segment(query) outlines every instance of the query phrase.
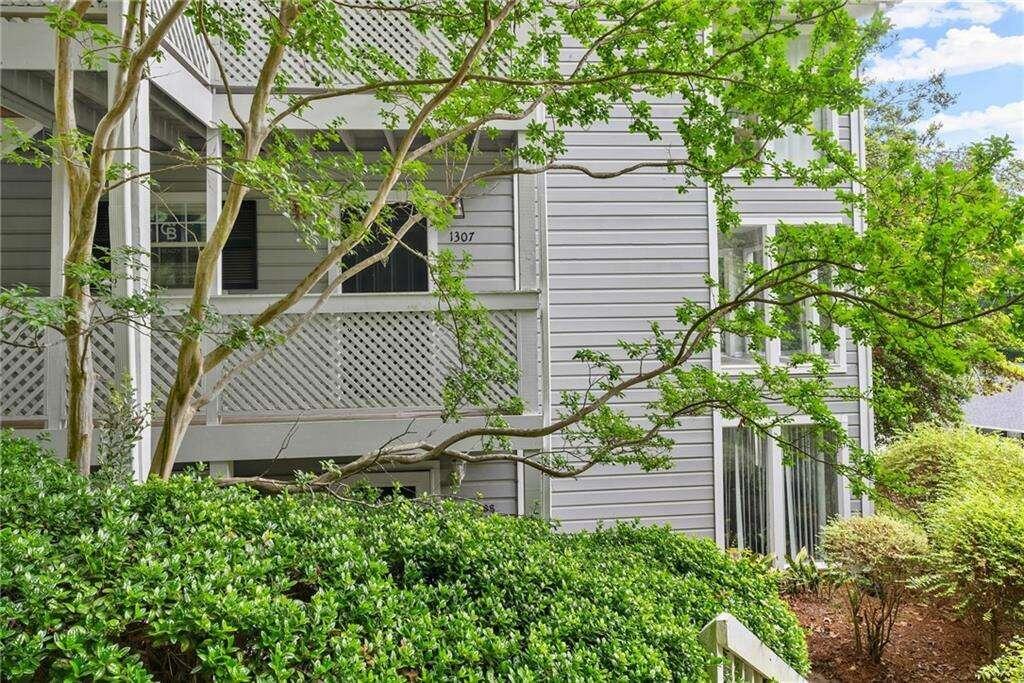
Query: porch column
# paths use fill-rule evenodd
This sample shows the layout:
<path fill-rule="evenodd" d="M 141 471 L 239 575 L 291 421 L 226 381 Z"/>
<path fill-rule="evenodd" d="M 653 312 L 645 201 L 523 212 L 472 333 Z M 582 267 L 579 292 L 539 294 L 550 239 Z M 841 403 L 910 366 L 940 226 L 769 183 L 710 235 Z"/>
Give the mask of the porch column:
<path fill-rule="evenodd" d="M 108 193 L 111 249 L 130 247 L 140 251 L 133 259 L 140 261 L 139 268 L 131 268 L 116 282 L 117 294 L 123 296 L 146 292 L 149 288 L 150 210 L 150 192 L 145 182 L 131 182 L 119 186 Z M 151 351 L 148 318 L 142 318 L 134 326 L 116 325 L 114 331 L 117 353 L 115 382 L 127 375 L 139 406 L 151 402 Z M 120 123 L 117 132 L 119 150 L 115 153 L 114 164 L 130 164 L 128 173 L 147 173 L 150 169 L 150 129 L 149 82 L 144 78 L 139 86 L 135 101 Z M 152 430 L 148 423 L 132 451 L 133 470 L 138 481 L 142 481 L 148 476 L 151 460 Z M 111 2 L 108 11 L 108 26 L 117 36 L 123 32 L 125 3 Z M 117 66 L 110 65 L 107 72 L 107 92 L 108 106 L 113 103 Z"/>
<path fill-rule="evenodd" d="M 221 211 L 222 199 L 222 173 L 220 168 L 215 164 L 205 166 L 205 208 L 207 237 Z M 210 159 L 218 159 L 222 153 L 222 148 L 220 130 L 216 127 L 207 129 L 205 156 Z M 222 269 L 219 258 L 210 295 L 219 297 L 223 292 Z"/>
<path fill-rule="evenodd" d="M 51 196 L 50 219 L 51 227 L 49 271 L 49 296 L 53 298 L 62 296 L 64 284 L 64 261 L 70 242 L 70 208 L 69 185 L 65 166 L 55 158 L 51 168 Z M 66 413 L 66 348 L 61 335 L 56 330 L 48 330 L 46 334 L 45 369 L 46 384 L 45 393 L 46 427 L 50 430 L 64 429 Z"/>
<path fill-rule="evenodd" d="M 218 166 L 215 162 L 205 166 L 205 210 L 207 237 L 221 211 L 223 178 Z M 206 156 L 211 159 L 219 158 L 222 153 L 222 142 L 219 128 L 214 127 L 207 130 L 206 141 Z M 205 405 L 205 420 L 208 425 L 220 424 L 220 397 L 216 396 Z M 222 367 L 218 367 L 204 375 L 202 379 L 202 389 L 204 393 L 209 391 L 220 378 Z M 223 283 L 221 261 L 219 257 L 210 294 L 215 297 L 223 294 Z M 213 340 L 207 335 L 203 336 L 203 354 L 212 350 Z"/>

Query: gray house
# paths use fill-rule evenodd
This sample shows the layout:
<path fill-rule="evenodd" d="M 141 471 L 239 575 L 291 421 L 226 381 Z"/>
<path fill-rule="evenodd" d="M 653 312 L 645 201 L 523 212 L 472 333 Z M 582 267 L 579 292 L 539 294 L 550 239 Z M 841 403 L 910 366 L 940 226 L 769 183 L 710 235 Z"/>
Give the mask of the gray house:
<path fill-rule="evenodd" d="M 567 171 L 503 179 L 464 201 L 463 215 L 447 233 L 423 230 L 424 249 L 449 248 L 472 255 L 469 283 L 488 307 L 523 371 L 519 386 L 495 390 L 519 393 L 527 409 L 513 424 L 538 426 L 557 409 L 560 391 L 586 389 L 586 368 L 571 357 L 580 346 L 615 353 L 615 340 L 646 336 L 651 320 L 671 326 L 678 301 L 709 302 L 708 275 L 724 284 L 739 276 L 778 222 L 849 221 L 832 193 L 765 178 L 750 185 L 734 180 L 744 230 L 720 238 L 711 188 L 677 191 L 678 175 L 646 169 L 605 182 Z M 439 420 L 440 370 L 453 353 L 452 342 L 435 329 L 430 283 L 415 261 L 396 257 L 372 276 L 345 285 L 293 339 L 237 379 L 193 423 L 182 451 L 183 463 L 208 462 L 215 473 L 282 473 L 316 466 L 317 461 L 363 453 L 406 429 L 435 436 L 451 429 Z M 673 437 L 672 469 L 650 473 L 624 467 L 596 467 L 577 479 L 549 480 L 515 463 L 470 465 L 458 495 L 477 497 L 497 513 L 547 515 L 568 530 L 589 529 L 602 522 L 637 519 L 781 557 L 816 545 L 820 526 L 829 517 L 867 511 L 830 466 L 814 459 L 784 468 L 777 445 L 715 415 L 689 419 Z M 100 214 L 99 240 L 144 247 L 153 253 L 153 280 L 181 307 L 208 218 L 218 211 L 222 189 L 219 175 L 201 170 L 175 170 L 162 174 L 158 191 L 126 186 L 112 193 Z M 184 141 L 196 149 L 218 153 L 218 123 L 230 120 L 223 86 L 201 41 L 183 24 L 175 27 L 141 92 L 127 134 L 146 151 L 134 152 L 136 166 L 160 167 L 160 153 Z M 60 290 L 67 196 L 59 172 L 4 164 L 0 170 L 0 275 L 4 288 L 25 282 L 46 295 Z M 258 196 L 249 196 L 225 252 L 214 306 L 224 315 L 245 320 L 294 283 L 322 253 L 298 243 L 290 223 Z M 42 19 L 44 1 L 5 0 L 0 9 L 0 102 L 5 117 L 32 134 L 53 126 L 53 60 L 50 31 Z M 65 424 L 62 352 L 2 347 L 2 423 L 27 432 L 50 430 L 58 447 Z M 160 400 L 173 376 L 174 337 L 111 329 L 95 341 L 99 374 L 108 382 L 128 370 L 142 395 Z M 568 135 L 567 159 L 599 168 L 672 155 L 672 104 L 653 103 L 665 139 L 647 143 L 626 131 L 626 117 Z M 288 124 L 304 130 L 343 114 L 349 124 L 340 153 L 358 150 L 372 157 L 394 143 L 368 100 L 343 110 L 321 108 Z M 382 487 L 397 481 L 415 493 L 450 491 L 450 462 L 364 475 Z M 76 81 L 79 125 L 93 126 L 107 100 L 108 73 L 82 70 Z M 830 359 L 837 384 L 867 388 L 870 358 L 863 348 L 844 340 Z M 818 125 L 834 130 L 845 147 L 858 153 L 862 146 L 862 112 L 820 112 Z M 693 360 L 718 370 L 740 372 L 752 362 L 740 340 L 725 338 L 715 352 Z M 865 403 L 849 402 L 833 406 L 849 432 L 865 448 L 872 443 L 871 415 Z M 254 82 L 257 61 L 231 57 L 225 65 L 232 85 L 241 93 Z M 366 40 L 426 40 L 397 20 L 381 30 L 368 18 Z M 481 144 L 481 161 L 521 137 L 526 121 L 506 123 L 498 140 Z M 775 143 L 777 152 L 796 161 L 813 154 L 808 137 L 795 135 Z M 795 352 L 817 350 L 808 337 L 764 349 L 769 359 L 780 360 Z M 544 441 L 524 439 L 513 444 L 524 451 L 543 449 Z M 631 394 L 626 408 L 642 412 L 643 391 Z M 794 423 L 787 436 L 797 441 L 811 428 Z M 143 463 L 155 437 L 147 435 L 140 446 Z M 308 64 L 288 64 L 300 83 Z M 309 310 L 310 298 L 289 315 Z"/>

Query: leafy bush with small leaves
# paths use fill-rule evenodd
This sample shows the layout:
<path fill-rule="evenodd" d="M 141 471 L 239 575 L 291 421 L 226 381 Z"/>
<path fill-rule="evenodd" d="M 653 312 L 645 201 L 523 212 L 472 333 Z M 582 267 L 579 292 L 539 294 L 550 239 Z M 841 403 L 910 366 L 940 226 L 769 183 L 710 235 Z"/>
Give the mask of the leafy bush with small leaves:
<path fill-rule="evenodd" d="M 139 440 L 143 430 L 149 421 L 152 409 L 151 405 L 140 405 L 136 399 L 136 395 L 129 376 L 125 375 L 120 381 L 110 386 L 108 397 L 100 409 L 97 424 L 100 429 L 97 441 L 98 470 L 91 479 L 94 486 L 115 486 L 126 485 L 133 481 L 132 449 Z"/>
<path fill-rule="evenodd" d="M 956 496 L 949 496 L 933 507 L 925 522 L 932 549 L 929 555 L 928 570 L 915 584 L 936 595 L 953 598 L 960 611 L 979 620 L 987 626 L 990 654 L 994 657 L 997 653 L 1001 635 L 1007 626 L 1024 616 L 1024 499 L 980 486 L 971 486 Z"/>
<path fill-rule="evenodd" d="M 981 668 L 978 672 L 979 679 L 987 683 L 1019 683 L 1024 680 L 1024 637 L 1017 636 L 1004 647 L 1000 656 L 991 664 Z"/>
<path fill-rule="evenodd" d="M 909 582 L 920 573 L 928 548 L 927 538 L 922 530 L 909 523 L 882 515 L 854 518 L 832 521 L 823 529 L 823 546 L 828 567 L 827 573 L 830 581 L 844 591 L 853 626 L 854 642 L 857 653 L 866 653 L 874 662 L 880 662 L 884 649 L 890 640 L 893 627 L 909 591 Z"/>
<path fill-rule="evenodd" d="M 893 512 L 919 516 L 926 514 L 925 507 L 948 495 L 955 495 L 966 487 L 975 486 L 1006 492 L 1010 496 L 1024 497 L 1024 447 L 1019 441 L 982 433 L 970 427 L 948 428 L 923 424 L 881 452 L 878 462 L 878 484 L 885 501 Z"/>
<path fill-rule="evenodd" d="M 123 680 L 424 680 L 702 680 L 711 657 L 698 642 L 699 630 L 720 611 L 730 611 L 799 671 L 808 671 L 807 647 L 796 619 L 778 596 L 776 579 L 745 560 L 731 558 L 711 544 L 660 528 L 618 526 L 591 533 L 561 534 L 539 520 L 484 514 L 476 504 L 395 498 L 378 505 L 347 503 L 320 494 L 263 496 L 245 486 L 223 488 L 196 473 L 124 488 L 95 488 L 36 444 L 4 433 L 0 447 L 0 631 L 0 667 L 6 680 L 100 678 Z"/>

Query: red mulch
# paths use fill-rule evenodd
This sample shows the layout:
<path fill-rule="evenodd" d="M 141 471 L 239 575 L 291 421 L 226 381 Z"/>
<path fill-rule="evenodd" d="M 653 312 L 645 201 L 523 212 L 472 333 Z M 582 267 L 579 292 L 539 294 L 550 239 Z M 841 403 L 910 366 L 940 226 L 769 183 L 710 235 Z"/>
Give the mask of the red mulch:
<path fill-rule="evenodd" d="M 808 593 L 786 597 L 807 633 L 812 669 L 811 681 L 846 683 L 882 682 L 967 681 L 975 680 L 975 671 L 987 662 L 983 635 L 978 628 L 947 616 L 948 612 L 932 606 L 909 604 L 902 608 L 890 642 L 885 651 L 881 665 L 876 665 L 856 655 L 854 651 L 851 623 L 841 596 L 837 591 L 833 596 Z"/>

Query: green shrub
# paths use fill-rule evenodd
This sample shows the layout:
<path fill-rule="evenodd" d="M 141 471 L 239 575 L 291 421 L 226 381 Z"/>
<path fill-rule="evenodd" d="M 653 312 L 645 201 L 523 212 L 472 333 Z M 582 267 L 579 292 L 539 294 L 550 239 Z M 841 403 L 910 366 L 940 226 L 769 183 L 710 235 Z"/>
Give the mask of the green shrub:
<path fill-rule="evenodd" d="M 0 462 L 0 669 L 9 680 L 68 678 L 266 680 L 701 680 L 710 657 L 698 643 L 698 630 L 722 609 L 733 613 L 796 669 L 808 671 L 807 649 L 798 622 L 778 596 L 775 576 L 746 561 L 729 558 L 712 544 L 659 528 L 620 526 L 592 533 L 560 534 L 536 520 L 482 514 L 477 505 L 393 499 L 382 507 L 343 503 L 326 496 L 261 496 L 244 486 L 221 489 L 207 478 L 185 476 L 120 489 L 94 488 L 33 443 L 4 435 Z"/>
<path fill-rule="evenodd" d="M 1008 624 L 1021 616 L 1024 599 L 1024 499 L 976 486 L 969 486 L 959 496 L 947 496 L 938 504 L 931 506 L 926 524 L 932 549 L 928 561 L 928 571 L 918 584 L 934 594 L 953 598 L 959 610 L 988 624 L 990 653 L 995 657 L 1001 631 Z"/>
<path fill-rule="evenodd" d="M 950 494 L 956 495 L 966 487 L 977 486 L 1019 497 L 1024 496 L 1024 447 L 1019 441 L 982 433 L 970 427 L 952 428 L 924 425 L 916 428 L 899 441 L 887 447 L 879 456 L 878 486 L 881 494 L 898 511 L 920 516 L 926 514 L 925 507 Z"/>
<path fill-rule="evenodd" d="M 857 517 L 830 522 L 823 530 L 823 546 L 830 579 L 845 591 L 853 628 L 856 652 L 867 654 L 874 662 L 880 662 L 909 589 L 908 582 L 920 572 L 928 547 L 926 535 L 912 524 L 882 515 L 867 517 Z"/>
<path fill-rule="evenodd" d="M 979 679 L 989 683 L 1019 683 L 1024 680 L 1024 637 L 1015 637 L 1003 650 L 1001 656 L 991 664 L 982 668 L 978 672 Z"/>
<path fill-rule="evenodd" d="M 813 593 L 820 596 L 824 586 L 824 574 L 822 570 L 806 548 L 802 548 L 793 556 L 787 556 L 787 565 L 782 574 L 780 583 L 782 591 L 789 594 Z"/>

